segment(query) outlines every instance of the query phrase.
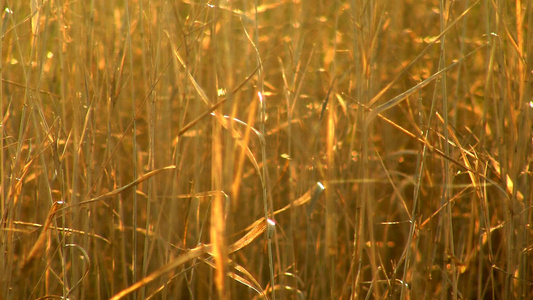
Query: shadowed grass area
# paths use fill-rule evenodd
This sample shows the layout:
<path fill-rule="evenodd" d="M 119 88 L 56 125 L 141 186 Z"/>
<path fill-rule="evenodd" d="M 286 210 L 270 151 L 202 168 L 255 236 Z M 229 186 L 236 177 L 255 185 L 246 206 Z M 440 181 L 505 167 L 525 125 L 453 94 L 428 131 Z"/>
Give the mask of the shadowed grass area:
<path fill-rule="evenodd" d="M 155 1 L 31 1 L 3 1 L 0 55 L 1 163 L 0 299 L 370 299 L 521 299 L 533 294 L 533 172 L 533 1 L 435 1 Z"/>

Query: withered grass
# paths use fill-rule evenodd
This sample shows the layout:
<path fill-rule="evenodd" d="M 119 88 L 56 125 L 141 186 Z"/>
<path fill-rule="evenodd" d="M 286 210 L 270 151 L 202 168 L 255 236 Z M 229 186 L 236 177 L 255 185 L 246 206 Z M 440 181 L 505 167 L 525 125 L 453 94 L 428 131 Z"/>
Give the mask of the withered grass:
<path fill-rule="evenodd" d="M 533 2 L 520 0 L 422 1 L 203 1 L 126 0 L 122 1 L 31 1 L 3 1 L 0 54 L 1 164 L 0 299 L 526 299 L 533 294 L 533 122 Z"/>

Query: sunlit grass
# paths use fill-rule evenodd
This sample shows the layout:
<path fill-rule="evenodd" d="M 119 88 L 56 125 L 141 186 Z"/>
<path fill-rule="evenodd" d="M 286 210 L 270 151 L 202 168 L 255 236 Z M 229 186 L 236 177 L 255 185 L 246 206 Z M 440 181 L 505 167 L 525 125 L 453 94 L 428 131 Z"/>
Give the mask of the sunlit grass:
<path fill-rule="evenodd" d="M 533 293 L 532 179 L 533 149 L 532 121 L 533 5 L 531 1 L 175 1 L 94 1 L 13 1 L 3 3 L 2 20 L 0 107 L 1 111 L 1 165 L 0 299 L 38 299 L 62 297 L 72 299 L 356 299 L 524 299 Z"/>

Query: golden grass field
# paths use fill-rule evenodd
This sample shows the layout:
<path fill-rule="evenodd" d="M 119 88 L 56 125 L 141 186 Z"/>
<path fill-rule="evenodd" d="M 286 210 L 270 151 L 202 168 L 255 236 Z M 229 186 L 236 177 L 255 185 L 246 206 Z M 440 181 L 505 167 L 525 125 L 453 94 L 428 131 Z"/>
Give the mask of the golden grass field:
<path fill-rule="evenodd" d="M 0 61 L 1 163 L 0 299 L 531 299 L 533 292 L 533 1 L 519 0 L 405 1 L 367 0 L 337 1 L 271 0 L 255 1 L 155 0 L 93 1 L 2 0 Z"/>

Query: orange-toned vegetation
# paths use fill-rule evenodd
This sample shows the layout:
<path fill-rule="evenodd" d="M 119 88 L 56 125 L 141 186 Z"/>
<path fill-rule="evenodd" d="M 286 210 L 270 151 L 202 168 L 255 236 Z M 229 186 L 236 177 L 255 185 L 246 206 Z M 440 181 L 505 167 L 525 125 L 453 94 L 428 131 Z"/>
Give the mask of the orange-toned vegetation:
<path fill-rule="evenodd" d="M 533 103 L 533 1 L 461 1 L 287 1 L 165 1 L 147 0 L 103 1 L 3 1 L 1 53 L 1 164 L 0 299 L 121 299 L 365 299 L 518 299 L 533 294 L 533 174 L 532 125 Z"/>

